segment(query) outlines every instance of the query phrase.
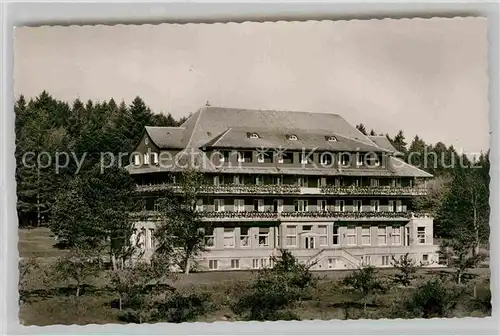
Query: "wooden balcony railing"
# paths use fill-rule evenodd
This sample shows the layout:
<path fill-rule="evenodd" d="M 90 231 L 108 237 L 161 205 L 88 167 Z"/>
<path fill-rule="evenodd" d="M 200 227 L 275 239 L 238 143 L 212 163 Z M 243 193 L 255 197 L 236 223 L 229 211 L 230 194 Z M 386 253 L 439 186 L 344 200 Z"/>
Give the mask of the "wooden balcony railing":
<path fill-rule="evenodd" d="M 321 188 L 321 193 L 325 194 L 338 195 L 384 195 L 393 196 L 404 195 L 419 196 L 426 195 L 428 191 L 424 188 L 404 187 L 381 186 L 379 187 L 368 187 L 360 186 L 362 187 L 351 186 L 347 187 L 343 186 L 342 187 L 336 186 L 326 186 Z"/>
<path fill-rule="evenodd" d="M 418 196 L 426 195 L 427 191 L 425 188 L 401 187 L 392 187 L 388 186 L 378 187 L 357 187 L 353 186 L 347 187 L 328 186 L 317 188 L 301 187 L 297 185 L 243 185 L 228 184 L 224 185 L 202 185 L 200 193 L 213 194 L 280 194 L 310 194 L 343 195 L 376 195 L 399 196 L 403 195 Z M 180 193 L 182 192 L 182 186 L 174 184 L 162 183 L 163 184 L 136 185 L 136 192 L 151 192 L 167 190 Z"/>

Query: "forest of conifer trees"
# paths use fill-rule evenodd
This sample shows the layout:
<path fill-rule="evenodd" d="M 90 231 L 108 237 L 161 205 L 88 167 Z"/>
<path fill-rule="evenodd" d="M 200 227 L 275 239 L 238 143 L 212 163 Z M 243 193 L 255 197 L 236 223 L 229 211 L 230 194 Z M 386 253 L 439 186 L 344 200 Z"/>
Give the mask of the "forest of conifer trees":
<path fill-rule="evenodd" d="M 45 91 L 28 101 L 21 95 L 15 103 L 16 158 L 17 206 L 20 227 L 48 225 L 55 199 L 62 192 L 66 192 L 75 176 L 90 173 L 99 161 L 101 152 L 120 153 L 131 152 L 146 125 L 153 126 L 177 126 L 183 123 L 187 116 L 178 121 L 169 114 L 154 113 L 141 98 L 137 97 L 129 104 L 123 101 L 118 103 L 112 98 L 108 101 L 100 102 L 76 100 L 70 103 L 56 99 Z M 452 145 L 446 145 L 440 142 L 433 144 L 427 143 L 417 135 L 408 144 L 403 131 L 399 131 L 394 137 L 386 135 L 396 149 L 402 153 L 404 159 L 408 161 L 412 153 L 420 153 L 410 163 L 421 168 L 434 175 L 434 179 L 429 185 L 429 195 L 417 204 L 418 208 L 427 209 L 435 216 L 436 237 L 448 237 L 457 226 L 474 227 L 482 242 L 486 242 L 489 231 L 489 152 L 472 159 L 458 153 Z M 67 166 L 56 172 L 52 166 L 44 167 L 47 160 L 54 160 L 57 152 L 73 153 L 76 158 L 86 157 L 79 172 L 72 159 Z M 478 169 L 452 163 L 461 157 L 466 164 L 474 164 Z M 363 124 L 355 126 L 363 133 L 374 135 L 378 133 L 374 130 L 367 132 Z M 42 157 L 42 164 L 34 162 L 38 153 L 47 153 Z M 30 152 L 35 154 L 23 159 L 23 155 Z"/>

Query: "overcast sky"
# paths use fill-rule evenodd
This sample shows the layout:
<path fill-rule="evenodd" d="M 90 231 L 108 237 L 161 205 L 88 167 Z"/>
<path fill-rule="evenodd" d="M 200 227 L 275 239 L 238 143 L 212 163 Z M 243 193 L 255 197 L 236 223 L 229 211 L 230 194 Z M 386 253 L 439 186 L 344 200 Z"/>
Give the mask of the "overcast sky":
<path fill-rule="evenodd" d="M 212 24 L 122 26 L 17 28 L 15 36 L 15 94 L 30 97 L 46 90 L 56 98 L 69 101 L 80 99 L 106 100 L 112 97 L 129 102 L 139 94 L 155 112 L 169 112 L 177 118 L 195 111 L 209 101 L 212 106 L 305 111 L 340 114 L 353 124 L 362 123 L 380 133 L 395 134 L 399 129 L 403 130 L 409 143 L 416 133 L 428 142 L 441 141 L 469 152 L 478 152 L 489 148 L 487 53 L 486 19 L 478 18 L 461 19 L 342 21 L 336 22 Z"/>

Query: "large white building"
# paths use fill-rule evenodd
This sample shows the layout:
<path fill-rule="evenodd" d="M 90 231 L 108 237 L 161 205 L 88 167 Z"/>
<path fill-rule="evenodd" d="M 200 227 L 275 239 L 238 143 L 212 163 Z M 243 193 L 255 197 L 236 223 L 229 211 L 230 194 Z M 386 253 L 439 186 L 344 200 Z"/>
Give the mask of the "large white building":
<path fill-rule="evenodd" d="M 197 259 L 200 269 L 216 270 L 256 269 L 269 266 L 271 256 L 281 248 L 289 249 L 301 262 L 315 262 L 313 268 L 318 270 L 355 268 L 364 263 L 382 267 L 391 266 L 391 257 L 409 253 L 418 262 L 431 265 L 438 263 L 438 247 L 433 244 L 433 219 L 426 214 L 412 211 L 413 198 L 425 195 L 425 181 L 433 176 L 404 162 L 385 136 L 366 136 L 337 114 L 253 110 L 207 107 L 197 111 L 181 127 L 147 127 L 135 150 L 138 154 L 129 171 L 137 183 L 137 192 L 144 198 L 146 210 L 155 212 L 155 200 L 163 189 L 176 187 L 176 177 L 182 169 L 179 163 L 187 157 L 195 157 L 201 171 L 205 173 L 207 183 L 197 205 L 208 227 L 205 233 L 207 251 Z M 135 224 L 144 239 L 147 254 L 153 252 L 155 221 L 142 219 Z"/>

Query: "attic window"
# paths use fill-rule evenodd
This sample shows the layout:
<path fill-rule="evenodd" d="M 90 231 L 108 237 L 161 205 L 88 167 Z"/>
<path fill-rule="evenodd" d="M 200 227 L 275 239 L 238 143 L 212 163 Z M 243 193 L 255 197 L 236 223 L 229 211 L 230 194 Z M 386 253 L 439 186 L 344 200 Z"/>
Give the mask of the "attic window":
<path fill-rule="evenodd" d="M 326 139 L 327 137 L 327 141 L 329 141 L 334 142 L 339 140 L 334 136 L 327 136 Z"/>
<path fill-rule="evenodd" d="M 248 137 L 251 139 L 255 139 L 260 138 L 258 134 L 256 133 L 249 133 Z"/>
<path fill-rule="evenodd" d="M 292 134 L 290 135 L 288 135 L 288 140 L 294 141 L 298 139 L 296 135 Z"/>

